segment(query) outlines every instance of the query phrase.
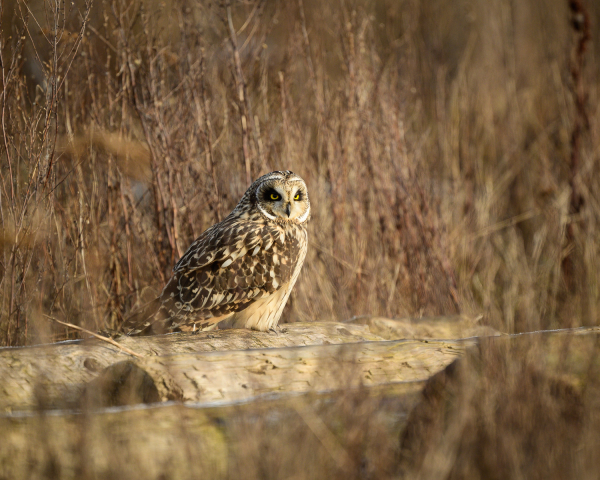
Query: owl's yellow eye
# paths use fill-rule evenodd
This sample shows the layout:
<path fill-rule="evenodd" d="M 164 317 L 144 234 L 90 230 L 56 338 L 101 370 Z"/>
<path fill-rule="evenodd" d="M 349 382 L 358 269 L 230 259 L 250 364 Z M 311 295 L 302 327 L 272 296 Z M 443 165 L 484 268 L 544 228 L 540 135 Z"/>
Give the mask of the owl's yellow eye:
<path fill-rule="evenodd" d="M 300 200 L 300 194 L 298 193 L 294 196 L 294 200 L 296 201 Z"/>
<path fill-rule="evenodd" d="M 280 199 L 280 195 L 276 193 L 271 193 L 270 195 L 270 199 L 275 201 Z"/>

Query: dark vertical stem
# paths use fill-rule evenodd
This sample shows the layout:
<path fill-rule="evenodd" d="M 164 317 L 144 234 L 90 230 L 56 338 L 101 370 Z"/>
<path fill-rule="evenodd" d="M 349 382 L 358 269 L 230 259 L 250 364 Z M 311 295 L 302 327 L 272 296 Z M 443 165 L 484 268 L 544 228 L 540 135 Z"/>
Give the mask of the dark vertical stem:
<path fill-rule="evenodd" d="M 221 221 L 221 207 L 219 190 L 216 175 L 215 163 L 212 145 L 213 139 L 212 126 L 210 118 L 208 98 L 207 96 L 205 80 L 205 60 L 202 56 L 200 63 L 200 85 L 202 98 L 200 104 L 202 109 L 206 132 L 206 156 L 207 154 L 206 164 L 212 178 L 215 203 L 216 220 Z"/>
<path fill-rule="evenodd" d="M 246 85 L 237 44 L 237 38 L 231 15 L 231 6 L 229 1 L 226 2 L 227 23 L 230 36 L 230 41 L 234 59 L 234 66 L 239 105 L 241 115 L 242 137 L 242 144 L 246 176 L 246 182 L 248 186 L 252 183 L 251 164 L 251 156 L 249 146 L 248 131 L 249 113 L 247 107 Z"/>
<path fill-rule="evenodd" d="M 567 0 L 572 14 L 572 27 L 577 41 L 574 56 L 571 62 L 570 72 L 571 76 L 571 92 L 573 96 L 576 109 L 570 143 L 571 148 L 569 168 L 569 183 L 571 190 L 569 213 L 572 218 L 567 224 L 566 233 L 567 244 L 572 244 L 575 239 L 575 222 L 582 209 L 584 201 L 577 183 L 580 167 L 581 134 L 589 128 L 589 119 L 586 111 L 587 93 L 582 76 L 585 54 L 590 37 L 590 26 L 589 13 L 585 7 L 582 0 Z M 573 251 L 562 260 L 562 271 L 569 291 L 573 291 L 575 287 L 575 279 Z"/>

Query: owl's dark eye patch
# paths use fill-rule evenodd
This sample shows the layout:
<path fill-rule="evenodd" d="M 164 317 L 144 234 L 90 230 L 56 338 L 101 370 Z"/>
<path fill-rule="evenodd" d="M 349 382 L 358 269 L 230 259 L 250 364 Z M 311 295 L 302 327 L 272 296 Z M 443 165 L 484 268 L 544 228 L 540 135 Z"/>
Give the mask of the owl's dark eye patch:
<path fill-rule="evenodd" d="M 274 189 L 270 189 L 265 192 L 265 197 L 264 195 L 265 200 L 270 201 L 276 201 L 281 199 L 281 195 L 275 190 Z"/>
<path fill-rule="evenodd" d="M 293 198 L 295 201 L 299 201 L 302 200 L 303 196 L 302 198 L 302 194 L 299 190 L 298 193 L 297 191 Z"/>

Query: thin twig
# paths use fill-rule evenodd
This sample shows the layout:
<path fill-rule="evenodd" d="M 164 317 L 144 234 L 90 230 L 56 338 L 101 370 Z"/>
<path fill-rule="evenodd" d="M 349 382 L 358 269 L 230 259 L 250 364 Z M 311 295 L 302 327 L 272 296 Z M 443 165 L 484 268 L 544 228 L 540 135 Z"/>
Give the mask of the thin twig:
<path fill-rule="evenodd" d="M 229 40 L 232 48 L 234 67 L 239 104 L 241 115 L 244 157 L 246 170 L 247 182 L 249 186 L 252 180 L 251 169 L 251 161 L 249 149 L 249 141 L 248 134 L 251 130 L 253 140 L 255 157 L 260 161 L 260 165 L 264 167 L 266 163 L 262 144 L 256 124 L 247 92 L 246 82 L 243 71 L 239 52 L 243 50 L 254 33 L 258 24 L 256 24 L 248 38 L 241 48 L 238 45 L 238 41 L 232 18 L 231 7 L 231 2 L 228 0 L 225 5 L 226 7 L 226 23 L 229 29 Z M 263 9 L 267 2 L 263 2 L 259 12 Z"/>
<path fill-rule="evenodd" d="M 67 322 L 64 322 L 48 315 L 44 314 L 45 317 L 60 324 L 93 336 L 100 340 L 108 343 L 120 349 L 124 352 L 138 358 L 143 358 L 143 355 L 137 353 L 128 348 L 121 345 L 117 342 L 110 338 L 105 337 L 89 330 Z"/>
<path fill-rule="evenodd" d="M 229 37 L 233 55 L 234 63 L 234 67 L 239 105 L 241 115 L 242 137 L 242 144 L 245 168 L 246 172 L 246 182 L 249 186 L 252 182 L 251 167 L 251 162 L 248 137 L 248 127 L 249 113 L 247 107 L 245 81 L 243 74 L 239 52 L 237 44 L 237 39 L 232 19 L 230 1 L 226 3 L 227 24 L 229 28 L 230 37 Z"/>
<path fill-rule="evenodd" d="M 198 106 L 200 106 L 200 110 L 204 119 L 204 125 L 206 132 L 206 156 L 207 154 L 206 163 L 207 168 L 210 172 L 213 184 L 215 208 L 217 221 L 221 221 L 221 204 L 216 172 L 212 143 L 213 135 L 212 127 L 210 117 L 209 106 L 205 78 L 205 66 L 204 51 L 201 49 L 200 70 L 200 80 L 201 102 L 198 102 Z M 196 99 L 195 94 L 193 99 Z"/>
<path fill-rule="evenodd" d="M 321 123 L 325 108 L 323 100 L 319 95 L 314 67 L 312 57 L 306 22 L 303 0 L 298 0 L 298 4 L 304 45 L 304 55 L 307 63 L 311 84 L 317 105 L 320 117 L 319 118 L 319 124 Z"/>

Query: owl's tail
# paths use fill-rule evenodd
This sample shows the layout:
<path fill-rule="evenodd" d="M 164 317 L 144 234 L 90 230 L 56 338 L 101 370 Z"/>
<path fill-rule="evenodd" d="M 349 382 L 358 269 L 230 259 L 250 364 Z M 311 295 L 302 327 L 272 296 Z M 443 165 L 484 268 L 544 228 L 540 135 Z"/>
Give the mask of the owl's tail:
<path fill-rule="evenodd" d="M 161 303 L 160 298 L 155 298 L 155 299 L 147 303 L 140 308 L 130 313 L 125 319 L 122 325 L 121 329 L 123 333 L 129 336 L 141 335 L 151 335 L 156 333 L 153 327 L 157 322 L 158 319 L 162 316 L 160 311 Z"/>

